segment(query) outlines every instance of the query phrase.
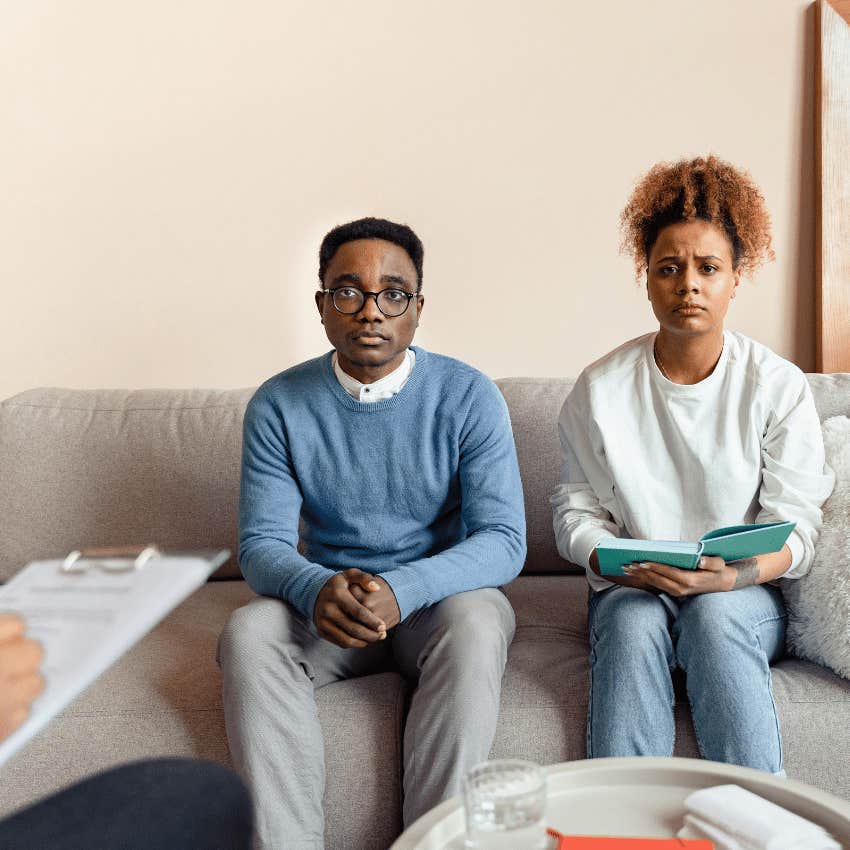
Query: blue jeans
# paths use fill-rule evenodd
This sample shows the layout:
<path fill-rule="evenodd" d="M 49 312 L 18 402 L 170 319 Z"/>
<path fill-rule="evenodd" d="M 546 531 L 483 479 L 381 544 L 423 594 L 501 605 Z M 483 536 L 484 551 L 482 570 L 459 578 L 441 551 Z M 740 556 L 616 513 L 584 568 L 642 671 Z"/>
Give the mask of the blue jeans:
<path fill-rule="evenodd" d="M 711 593 L 679 599 L 619 585 L 590 595 L 589 612 L 591 682 L 587 734 L 587 757 L 626 756 L 669 756 L 673 753 L 675 732 L 672 672 L 678 665 L 686 674 L 687 692 L 698 745 L 704 758 L 780 773 L 782 769 L 781 737 L 772 692 L 769 664 L 783 653 L 786 619 L 784 603 L 778 587 L 759 585 L 728 592 Z"/>

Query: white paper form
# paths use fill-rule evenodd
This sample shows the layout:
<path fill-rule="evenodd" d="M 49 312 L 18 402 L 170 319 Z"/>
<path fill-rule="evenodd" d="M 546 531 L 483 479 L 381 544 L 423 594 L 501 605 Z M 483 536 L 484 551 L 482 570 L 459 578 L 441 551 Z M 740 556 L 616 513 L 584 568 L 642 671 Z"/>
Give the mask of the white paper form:
<path fill-rule="evenodd" d="M 117 572 L 105 571 L 92 563 L 82 572 L 60 572 L 61 561 L 41 561 L 31 563 L 0 588 L 0 613 L 17 613 L 25 619 L 27 636 L 40 641 L 45 652 L 41 670 L 46 682 L 45 690 L 32 705 L 28 720 L 0 744 L 0 765 L 41 729 L 117 659 L 187 597 L 206 582 L 211 573 L 230 557 L 227 549 L 176 555 L 165 553 L 148 561 L 142 569 Z"/>

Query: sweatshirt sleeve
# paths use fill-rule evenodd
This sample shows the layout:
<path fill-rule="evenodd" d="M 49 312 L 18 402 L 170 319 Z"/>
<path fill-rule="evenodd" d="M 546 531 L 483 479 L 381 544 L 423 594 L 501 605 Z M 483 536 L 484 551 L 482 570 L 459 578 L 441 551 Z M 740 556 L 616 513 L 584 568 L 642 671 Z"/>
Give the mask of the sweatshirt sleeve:
<path fill-rule="evenodd" d="M 784 578 L 800 578 L 811 568 L 815 545 L 822 522 L 821 506 L 831 493 L 834 483 L 834 474 L 826 464 L 821 426 L 809 385 L 803 373 L 795 369 L 790 378 L 786 372 L 776 382 L 776 398 L 762 443 L 762 481 L 759 493 L 760 510 L 755 522 L 795 521 L 796 526 L 787 542 L 792 554 L 792 563 Z"/>
<path fill-rule="evenodd" d="M 522 568 L 526 556 L 524 500 L 514 441 L 506 403 L 496 385 L 482 377 L 472 395 L 466 420 L 459 431 L 459 473 L 462 517 L 467 536 L 458 543 L 432 556 L 416 559 L 381 574 L 395 594 L 402 620 L 415 610 L 433 604 L 451 595 L 483 587 L 496 587 L 514 579 Z"/>
<path fill-rule="evenodd" d="M 586 378 L 582 374 L 563 405 L 559 418 L 558 426 L 562 456 L 561 482 L 551 499 L 554 530 L 558 552 L 565 559 L 585 568 L 589 582 L 595 591 L 607 587 L 611 584 L 595 574 L 589 564 L 591 553 L 602 539 L 619 536 L 619 529 L 609 513 L 600 503 L 599 494 L 613 492 L 614 482 L 605 460 L 601 440 L 594 437 L 590 423 L 588 390 Z"/>
<path fill-rule="evenodd" d="M 262 387 L 249 403 L 244 419 L 241 480 L 239 508 L 239 563 L 245 579 L 255 592 L 290 602 L 311 622 L 315 603 L 320 590 L 335 571 L 309 561 L 297 551 L 298 527 L 302 498 L 298 482 L 293 471 L 282 416 Z"/>

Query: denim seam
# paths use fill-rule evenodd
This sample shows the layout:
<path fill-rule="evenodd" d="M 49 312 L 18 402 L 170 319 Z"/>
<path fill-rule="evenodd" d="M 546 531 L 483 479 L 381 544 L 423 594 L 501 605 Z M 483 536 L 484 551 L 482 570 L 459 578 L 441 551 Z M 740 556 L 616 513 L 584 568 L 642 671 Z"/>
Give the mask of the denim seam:
<path fill-rule="evenodd" d="M 670 681 L 672 699 L 671 700 L 672 727 L 673 731 L 671 756 L 675 755 L 677 739 L 676 705 L 676 699 L 675 690 L 672 683 L 672 678 Z"/>
<path fill-rule="evenodd" d="M 773 713 L 774 725 L 778 743 L 779 759 L 779 771 L 783 771 L 784 758 L 781 729 L 776 708 L 775 699 L 772 686 L 772 675 L 770 667 L 770 661 L 765 652 L 767 663 L 767 688 Z M 753 626 L 754 635 L 760 649 L 764 652 L 759 632 L 760 627 L 765 624 L 775 622 L 779 620 L 787 620 L 787 613 L 783 615 L 768 617 Z"/>
<path fill-rule="evenodd" d="M 765 624 L 765 623 L 774 622 L 778 620 L 787 620 L 788 613 L 776 616 L 770 616 L 765 618 L 758 622 L 753 624 L 753 628 L 756 629 Z"/>
<path fill-rule="evenodd" d="M 592 735 L 593 709 L 593 663 L 595 652 L 595 647 L 598 640 L 593 622 L 593 610 L 595 607 L 591 601 L 588 606 L 590 639 L 589 670 L 588 674 L 589 678 L 588 709 L 586 735 L 586 755 L 588 759 L 593 758 Z"/>
<path fill-rule="evenodd" d="M 699 730 L 696 723 L 693 721 L 694 709 L 693 701 L 691 697 L 690 689 L 687 685 L 687 676 L 686 679 L 686 691 L 689 707 L 691 714 L 691 722 L 700 755 L 702 758 L 706 758 L 704 746 L 700 736 Z"/>
<path fill-rule="evenodd" d="M 591 663 L 589 674 L 589 686 L 588 709 L 588 716 L 586 734 L 586 741 L 587 759 L 593 758 L 592 736 L 593 714 L 593 667 Z M 594 651 L 591 650 L 591 657 Z"/>

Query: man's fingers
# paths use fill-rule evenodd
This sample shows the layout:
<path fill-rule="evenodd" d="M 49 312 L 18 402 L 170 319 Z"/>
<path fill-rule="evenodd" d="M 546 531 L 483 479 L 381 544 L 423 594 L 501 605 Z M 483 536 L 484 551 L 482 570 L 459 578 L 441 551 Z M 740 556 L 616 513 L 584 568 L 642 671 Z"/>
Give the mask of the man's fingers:
<path fill-rule="evenodd" d="M 365 572 L 355 568 L 344 571 L 349 584 L 354 584 L 361 587 L 368 592 L 380 590 L 380 586 L 371 574 Z"/>
<path fill-rule="evenodd" d="M 44 653 L 41 644 L 31 639 L 19 639 L 19 640 L 0 643 L 0 679 L 15 678 L 36 671 L 39 667 L 42 661 Z"/>
<path fill-rule="evenodd" d="M 373 629 L 366 626 L 362 623 L 348 616 L 342 607 L 331 605 L 323 612 L 326 619 L 334 623 L 337 627 L 351 636 L 370 643 L 382 640 L 386 634 L 386 629 Z"/>
<path fill-rule="evenodd" d="M 341 595 L 337 602 L 338 605 L 348 617 L 360 623 L 375 631 L 386 631 L 386 625 L 380 618 L 355 598 L 351 592 L 346 595 Z"/>
<path fill-rule="evenodd" d="M 366 642 L 352 637 L 342 630 L 333 622 L 327 618 L 319 618 L 317 625 L 321 636 L 329 640 L 342 648 L 361 648 L 367 646 Z"/>
<path fill-rule="evenodd" d="M 23 621 L 18 615 L 12 614 L 0 614 L 0 642 L 4 642 L 17 639 L 22 638 L 25 632 L 25 626 Z"/>

